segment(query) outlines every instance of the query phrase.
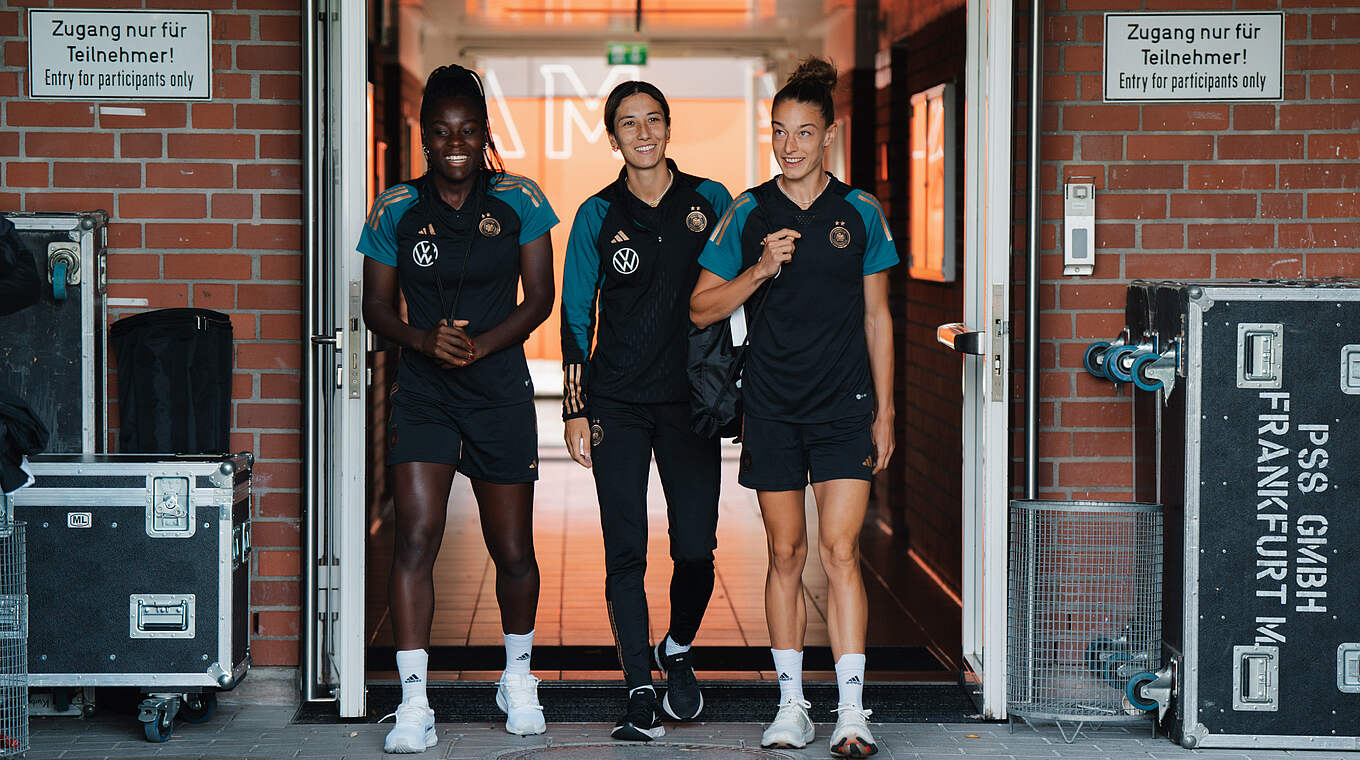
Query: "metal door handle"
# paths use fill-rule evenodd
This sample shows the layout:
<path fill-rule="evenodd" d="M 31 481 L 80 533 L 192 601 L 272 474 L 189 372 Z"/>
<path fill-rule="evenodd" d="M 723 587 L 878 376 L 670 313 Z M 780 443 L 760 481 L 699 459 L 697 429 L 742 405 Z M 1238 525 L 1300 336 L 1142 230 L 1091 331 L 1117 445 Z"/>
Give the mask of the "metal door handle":
<path fill-rule="evenodd" d="M 937 340 L 941 343 L 960 353 L 975 355 L 983 355 L 985 351 L 983 345 L 984 333 L 979 331 L 969 331 L 963 323 L 949 323 L 937 327 Z"/>

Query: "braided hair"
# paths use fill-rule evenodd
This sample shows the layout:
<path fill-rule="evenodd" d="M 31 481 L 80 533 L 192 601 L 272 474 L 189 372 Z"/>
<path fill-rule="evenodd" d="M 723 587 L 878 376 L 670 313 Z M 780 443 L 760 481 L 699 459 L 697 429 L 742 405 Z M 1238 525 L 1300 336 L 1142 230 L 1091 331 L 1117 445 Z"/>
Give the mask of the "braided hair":
<path fill-rule="evenodd" d="M 483 116 L 483 127 L 486 137 L 486 144 L 483 159 L 483 166 L 491 171 L 494 178 L 506 172 L 505 165 L 494 143 L 490 127 L 485 92 L 481 78 L 474 70 L 455 64 L 435 68 L 428 77 L 421 103 L 420 118 L 422 129 L 434 119 L 437 106 L 448 99 L 466 98 L 480 105 Z"/>
<path fill-rule="evenodd" d="M 826 59 L 811 56 L 801 62 L 797 69 L 790 75 L 785 85 L 778 91 L 772 103 L 772 108 L 787 100 L 804 103 L 818 107 L 824 119 L 826 127 L 835 122 L 834 99 L 833 95 L 838 79 L 838 74 L 834 65 Z"/>

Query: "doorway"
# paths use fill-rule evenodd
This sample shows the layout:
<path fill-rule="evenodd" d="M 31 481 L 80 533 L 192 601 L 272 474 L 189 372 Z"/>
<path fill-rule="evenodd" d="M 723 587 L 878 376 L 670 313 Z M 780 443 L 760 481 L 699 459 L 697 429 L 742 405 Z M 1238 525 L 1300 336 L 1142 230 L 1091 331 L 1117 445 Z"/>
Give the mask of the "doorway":
<path fill-rule="evenodd" d="M 965 366 L 962 473 L 943 460 L 939 476 L 961 480 L 963 552 L 955 583 L 921 558 L 889 516 L 865 532 L 864 550 L 871 605 L 870 660 L 900 680 L 954 679 L 967 670 L 982 684 L 1005 675 L 991 663 L 1004 654 L 1004 619 L 990 611 L 982 624 L 982 579 L 994 584 L 998 555 L 1004 595 L 1004 551 L 982 551 L 982 547 L 1004 546 L 1004 521 L 998 545 L 994 519 L 979 530 L 979 516 L 995 508 L 997 462 L 982 459 L 986 441 L 1006 440 L 1004 416 L 992 412 L 981 429 L 968 392 L 981 386 L 967 374 L 988 363 L 986 357 Z M 386 565 L 383 534 L 391 528 L 380 447 L 364 443 L 382 440 L 361 431 L 382 430 L 385 378 L 393 356 L 380 345 L 368 346 L 359 321 L 350 319 L 348 346 L 323 347 L 339 373 L 340 392 L 326 397 L 332 408 L 317 415 L 330 426 L 328 439 L 336 454 L 317 454 L 331 465 L 318 478 L 331 488 L 330 513 L 320 515 L 318 531 L 352 559 L 358 546 L 364 562 L 340 561 L 334 554 L 308 552 L 317 568 L 342 567 L 341 572 L 319 571 L 313 579 L 313 601 L 323 622 L 314 636 L 323 638 L 330 629 L 330 645 L 309 635 L 309 652 L 317 651 L 319 681 L 349 682 L 352 696 L 366 677 L 385 678 L 390 657 L 390 628 L 384 608 Z M 451 47 L 496 76 L 487 76 L 494 128 L 511 169 L 540 179 L 563 221 L 555 248 L 562 252 L 574 207 L 570 194 L 586 195 L 615 176 L 617 166 L 600 140 L 598 109 L 608 81 L 641 76 L 578 54 L 590 40 L 567 40 L 563 56 L 524 58 L 500 38 Z M 603 613 L 603 567 L 592 481 L 562 451 L 556 403 L 547 397 L 538 406 L 544 468 L 537 488 L 536 541 L 543 580 L 543 600 L 557 607 L 540 611 L 535 664 L 560 678 L 617 678 L 617 666 Z M 748 664 L 768 660 L 761 595 L 765 553 L 748 551 L 763 535 L 753 496 L 736 485 L 733 452 L 726 460 L 718 555 L 719 584 L 698 643 L 713 642 L 713 676 L 756 679 L 766 675 Z M 460 478 L 455 485 L 440 571 L 451 579 L 436 615 L 436 635 L 445 637 L 430 666 L 448 678 L 482 680 L 499 675 L 500 630 L 490 587 L 492 570 L 481 545 L 468 481 Z M 371 120 L 360 156 L 370 156 L 369 170 L 351 171 L 347 200 L 336 196 L 330 214 L 348 202 L 350 217 L 363 219 L 356 197 L 410 174 L 418 136 L 408 115 L 418 109 L 419 79 L 413 91 L 405 71 L 429 71 L 424 59 L 397 45 L 391 51 L 403 74 L 348 100 L 362 103 Z M 700 140 L 682 131 L 681 98 L 672 101 L 676 119 L 672 154 L 686 170 L 718 176 L 734 191 L 767 178 L 768 147 L 742 135 L 757 135 L 775 79 L 774 53 L 750 59 L 698 55 L 688 44 L 681 65 L 707 60 L 741 70 L 740 118 L 707 117 L 731 128 L 747 153 L 707 170 Z M 659 485 L 654 481 L 649 591 L 653 621 L 664 620 L 668 562 Z M 544 363 L 534 382 L 548 396 L 560 381 L 554 350 L 557 329 L 545 323 L 528 346 Z M 962 272 L 973 291 L 964 298 L 964 320 L 985 320 L 996 305 L 980 296 L 985 271 L 995 275 L 996 253 L 989 269 L 979 268 L 980 254 Z M 977 149 L 983 139 L 973 130 L 966 136 L 967 178 L 974 195 L 998 200 L 975 186 L 989 177 L 978 160 L 1000 161 L 993 145 L 985 155 Z M 589 183 L 579 175 L 552 191 L 550 161 L 573 157 L 573 167 L 587 150 L 599 153 Z M 977 62 L 990 60 L 980 53 L 968 55 L 967 81 L 987 92 L 1009 92 L 1009 58 L 1004 76 Z M 331 325 L 355 296 L 353 270 L 334 264 L 330 273 Z M 966 44 L 971 52 L 983 44 L 995 45 L 1000 21 L 979 21 L 970 2 Z M 987 251 L 984 234 L 997 241 L 996 213 L 987 215 L 991 228 L 965 230 L 965 244 L 972 253 Z M 815 558 L 809 557 L 809 611 L 825 609 L 824 576 L 819 590 Z M 354 256 L 341 227 L 328 246 L 336 262 Z M 392 19 L 369 25 L 383 37 L 414 26 L 411 22 Z M 644 76 L 655 82 L 654 68 L 669 59 L 658 53 Z M 733 104 L 684 103 L 684 108 L 728 108 Z M 816 624 L 809 621 L 809 650 L 819 642 Z M 979 472 L 992 479 L 990 489 L 977 489 Z M 358 367 L 364 382 L 347 384 L 351 369 Z M 969 117 L 994 114 L 970 103 Z M 694 155 L 685 154 L 687 137 L 700 147 Z M 986 660 L 969 656 L 982 651 L 984 638 L 989 643 Z M 356 130 L 335 124 L 335 134 L 352 135 Z M 998 185 L 1008 172 L 1000 169 L 989 176 Z M 355 714 L 353 704 L 342 701 L 341 714 Z M 369 71 L 392 71 L 391 59 Z M 335 641 L 346 640 L 343 665 Z M 356 194 L 354 176 L 363 176 L 362 191 Z M 723 42 L 721 29 L 704 40 Z M 996 624 L 1002 627 L 1001 645 L 995 645 Z M 571 87 L 548 96 L 548 86 Z M 969 541 L 977 541 L 977 557 L 969 552 Z M 1004 463 L 1000 466 L 1004 515 Z M 877 614 L 881 610 L 895 610 L 897 617 Z M 857 186 L 874 186 L 851 176 Z M 531 34 L 522 45 L 537 45 Z M 536 155 L 530 146 L 547 147 Z"/>

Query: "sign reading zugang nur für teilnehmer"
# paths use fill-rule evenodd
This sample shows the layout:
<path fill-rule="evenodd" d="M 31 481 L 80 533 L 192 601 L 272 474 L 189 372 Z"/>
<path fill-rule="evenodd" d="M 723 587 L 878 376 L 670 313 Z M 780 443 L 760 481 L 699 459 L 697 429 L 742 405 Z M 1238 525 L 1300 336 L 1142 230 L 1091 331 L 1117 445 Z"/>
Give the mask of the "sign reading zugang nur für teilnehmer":
<path fill-rule="evenodd" d="M 209 11 L 61 10 L 31 9 L 28 15 L 30 96 L 34 98 L 101 100 L 196 100 L 211 98 L 211 15 Z"/>
<path fill-rule="evenodd" d="M 1254 13 L 1105 13 L 1104 58 L 1104 100 L 1108 102 L 1129 101 L 1232 101 L 1281 100 L 1283 96 L 1283 12 Z"/>

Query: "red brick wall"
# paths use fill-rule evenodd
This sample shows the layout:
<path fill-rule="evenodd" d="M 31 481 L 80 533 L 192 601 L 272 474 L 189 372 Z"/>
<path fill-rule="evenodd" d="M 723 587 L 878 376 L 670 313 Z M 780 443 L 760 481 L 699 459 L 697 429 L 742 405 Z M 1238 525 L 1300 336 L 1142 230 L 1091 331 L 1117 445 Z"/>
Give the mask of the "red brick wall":
<path fill-rule="evenodd" d="M 1112 338 L 1123 326 L 1124 286 L 1132 279 L 1360 276 L 1360 0 L 1048 0 L 1045 33 L 1042 127 L 1041 336 L 1040 482 L 1042 495 L 1063 498 L 1130 498 L 1133 488 L 1130 392 L 1118 395 L 1110 383 L 1094 379 L 1082 370 L 1082 352 L 1091 341 Z M 1101 98 L 1103 11 L 1104 10 L 1283 10 L 1285 14 L 1285 99 L 1280 103 L 1103 104 Z M 1062 177 L 1095 175 L 1097 191 L 1096 268 L 1092 277 L 1062 277 Z M 1017 187 L 1024 196 L 1024 137 L 1017 140 Z M 1024 266 L 1018 262 L 1014 302 L 1023 307 Z M 1024 133 L 1027 120 L 1023 107 L 1016 109 L 1017 133 Z M 1017 41 L 1029 38 L 1023 16 L 1016 25 Z M 1029 85 L 1022 75 L 1016 92 L 1022 101 Z M 1016 236 L 1018 251 L 1025 241 L 1022 216 Z M 1016 65 L 1025 70 L 1028 52 L 1020 53 Z M 1023 329 L 1023 314 L 1018 309 L 1013 324 Z M 1023 344 L 1016 343 L 1014 356 L 1023 360 Z"/>
<path fill-rule="evenodd" d="M 225 311 L 232 317 L 235 341 L 232 448 L 256 453 L 252 595 L 258 623 L 252 649 L 257 665 L 295 665 L 298 659 L 299 591 L 301 291 L 300 10 L 297 0 L 206 0 L 189 5 L 213 10 L 213 100 L 205 102 L 120 102 L 102 104 L 145 108 L 146 116 L 101 115 L 99 103 L 28 100 L 26 13 L 18 6 L 51 7 L 51 2 L 16 0 L 0 11 L 0 34 L 6 38 L 0 72 L 2 210 L 107 210 L 111 216 L 108 238 L 109 298 L 147 297 L 151 308 L 193 306 Z M 80 0 L 79 7 L 184 7 L 155 0 Z M 114 309 L 114 320 L 135 310 Z M 111 424 L 116 426 L 116 405 L 111 401 Z"/>

